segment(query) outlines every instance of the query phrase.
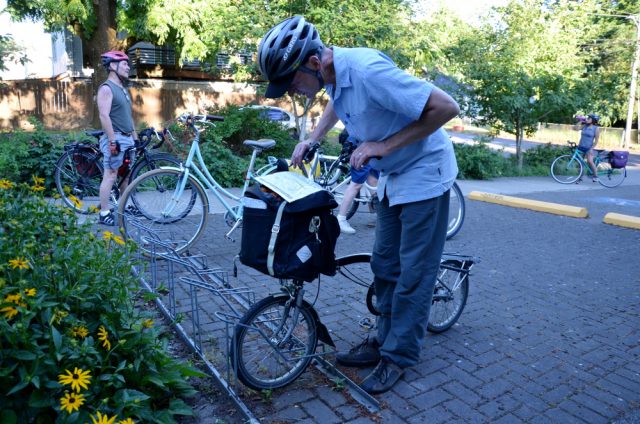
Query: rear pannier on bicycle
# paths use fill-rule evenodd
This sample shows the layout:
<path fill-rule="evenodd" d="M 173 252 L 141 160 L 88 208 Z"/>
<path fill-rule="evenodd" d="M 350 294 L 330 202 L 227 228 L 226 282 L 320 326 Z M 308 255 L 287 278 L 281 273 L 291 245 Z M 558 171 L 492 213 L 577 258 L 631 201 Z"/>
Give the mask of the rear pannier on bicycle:
<path fill-rule="evenodd" d="M 629 153 L 628 151 L 611 151 L 609 154 L 609 162 L 612 168 L 622 168 L 626 167 L 628 159 Z"/>
<path fill-rule="evenodd" d="M 243 200 L 244 209 L 240 256 L 240 262 L 273 277 L 311 281 L 321 273 L 327 275 L 336 275 L 336 264 L 334 250 L 340 231 L 337 219 L 330 211 L 338 205 L 332 194 L 307 182 L 302 176 L 288 172 L 283 172 L 256 179 L 264 183 L 266 179 L 276 180 L 282 178 L 284 182 L 285 191 L 280 191 L 277 186 L 271 185 L 254 186 L 247 191 Z M 306 195 L 292 198 L 287 196 L 285 187 L 291 187 L 297 184 L 303 185 L 308 184 L 310 188 Z"/>

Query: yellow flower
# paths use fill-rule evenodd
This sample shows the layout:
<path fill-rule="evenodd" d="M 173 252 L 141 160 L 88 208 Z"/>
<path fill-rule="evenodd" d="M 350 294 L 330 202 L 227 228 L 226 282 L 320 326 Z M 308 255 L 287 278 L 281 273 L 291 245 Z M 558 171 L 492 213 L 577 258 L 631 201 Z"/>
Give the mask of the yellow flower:
<path fill-rule="evenodd" d="M 44 183 L 45 179 L 41 177 L 39 177 L 33 174 L 32 179 L 34 182 L 34 184 L 39 185 Z"/>
<path fill-rule="evenodd" d="M 92 205 L 88 208 L 88 212 L 91 213 L 97 213 L 101 210 L 97 207 L 98 206 Z"/>
<path fill-rule="evenodd" d="M 97 416 L 95 419 L 92 414 L 91 416 L 92 424 L 113 424 L 118 416 L 114 416 L 110 418 L 109 419 L 108 415 L 102 415 L 101 412 L 97 412 Z"/>
<path fill-rule="evenodd" d="M 109 240 L 113 239 L 115 237 L 113 232 L 108 231 L 104 231 L 103 234 L 103 238 L 108 241 Z"/>
<path fill-rule="evenodd" d="M 135 424 L 135 420 L 134 422 L 131 418 L 127 418 L 127 419 L 119 421 L 118 424 Z"/>
<path fill-rule="evenodd" d="M 72 190 L 71 187 L 67 186 L 64 186 L 63 188 L 63 192 L 67 195 L 69 195 L 70 194 Z"/>
<path fill-rule="evenodd" d="M 125 245 L 125 241 L 124 240 L 121 236 L 114 236 L 112 239 L 113 241 L 119 245 Z"/>
<path fill-rule="evenodd" d="M 15 293 L 17 294 L 10 295 L 6 295 L 4 301 L 7 303 L 12 303 L 19 304 L 22 297 L 23 296 L 19 293 Z"/>
<path fill-rule="evenodd" d="M 25 291 L 26 296 L 30 297 L 34 297 L 36 295 L 37 291 L 35 288 L 30 288 Z"/>
<path fill-rule="evenodd" d="M 0 313 L 2 313 L 6 319 L 10 319 L 16 315 L 18 314 L 18 310 L 15 307 L 9 306 L 0 309 Z"/>
<path fill-rule="evenodd" d="M 13 187 L 14 185 L 14 183 L 8 180 L 4 179 L 3 179 L 1 180 L 0 181 L 0 189 L 9 189 Z"/>
<path fill-rule="evenodd" d="M 142 326 L 146 328 L 151 328 L 153 326 L 154 322 L 152 319 L 147 319 L 143 321 L 142 322 Z"/>
<path fill-rule="evenodd" d="M 103 342 L 102 346 L 109 350 L 111 349 L 111 345 L 109 340 L 108 339 L 108 333 L 105 328 L 102 324 L 99 328 L 98 332 L 98 336 L 99 340 Z"/>
<path fill-rule="evenodd" d="M 74 326 L 71 331 L 72 336 L 76 337 L 85 338 L 89 333 L 87 328 L 83 326 Z"/>
<path fill-rule="evenodd" d="M 82 207 L 82 203 L 77 197 L 73 195 L 69 195 L 68 198 L 74 205 L 76 208 L 80 208 Z"/>
<path fill-rule="evenodd" d="M 37 185 L 33 185 L 35 186 L 31 186 L 30 189 L 35 192 L 37 192 L 45 190 L 45 187 Z"/>
<path fill-rule="evenodd" d="M 66 374 L 61 374 L 58 376 L 60 384 L 67 385 L 71 385 L 72 390 L 74 390 L 79 393 L 81 388 L 88 389 L 88 385 L 91 378 L 89 370 L 85 371 L 76 367 L 72 374 L 69 370 L 65 370 Z"/>
<path fill-rule="evenodd" d="M 55 311 L 52 318 L 52 322 L 54 321 L 59 324 L 67 315 L 68 317 L 68 312 L 63 310 L 55 310 Z"/>
<path fill-rule="evenodd" d="M 70 415 L 74 410 L 78 411 L 80 406 L 85 403 L 85 399 L 83 394 L 70 392 L 65 392 L 64 397 L 60 398 L 60 406 L 62 410 L 66 410 Z"/>
<path fill-rule="evenodd" d="M 19 269 L 29 269 L 29 265 L 27 261 L 23 258 L 21 257 L 17 257 L 19 258 L 9 260 L 9 262 L 10 266 L 14 269 L 18 268 Z"/>

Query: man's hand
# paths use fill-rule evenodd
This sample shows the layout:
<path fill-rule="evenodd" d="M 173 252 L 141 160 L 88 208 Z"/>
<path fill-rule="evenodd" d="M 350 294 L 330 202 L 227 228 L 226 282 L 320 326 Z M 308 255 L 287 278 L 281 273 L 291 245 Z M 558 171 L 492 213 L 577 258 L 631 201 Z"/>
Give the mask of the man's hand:
<path fill-rule="evenodd" d="M 361 169 L 370 159 L 375 158 L 377 159 L 387 155 L 385 143 L 381 142 L 366 142 L 360 144 L 353 152 L 350 159 L 350 164 L 353 168 L 357 169 Z"/>
<path fill-rule="evenodd" d="M 295 148 L 291 157 L 291 165 L 295 167 L 302 167 L 302 160 L 309 149 L 312 143 L 309 139 L 298 143 Z"/>
<path fill-rule="evenodd" d="M 114 156 L 118 154 L 119 152 L 118 146 L 116 143 L 116 141 L 109 141 L 109 149 L 112 156 Z"/>

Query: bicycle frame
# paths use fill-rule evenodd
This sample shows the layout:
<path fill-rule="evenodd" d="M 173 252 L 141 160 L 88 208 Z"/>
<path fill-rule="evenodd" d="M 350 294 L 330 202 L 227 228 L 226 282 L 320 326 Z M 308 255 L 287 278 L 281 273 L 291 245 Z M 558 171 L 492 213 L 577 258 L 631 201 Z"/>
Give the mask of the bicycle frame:
<path fill-rule="evenodd" d="M 198 129 L 191 119 L 189 125 L 195 133 L 187 158 L 179 169 L 183 176 L 180 180 L 178 187 L 172 197 L 172 201 L 163 212 L 164 216 L 169 216 L 177 204 L 185 189 L 189 176 L 191 176 L 204 187 L 209 189 L 225 209 L 235 223 L 226 235 L 228 239 L 231 233 L 240 225 L 242 221 L 243 205 L 241 199 L 244 195 L 251 181 L 255 176 L 254 172 L 255 162 L 259 149 L 254 148 L 251 157 L 240 196 L 236 196 L 221 186 L 210 173 L 203 159 L 199 145 L 200 134 L 203 130 Z M 234 207 L 227 200 L 238 202 L 238 206 Z M 197 121 L 207 123 L 207 121 Z M 168 133 L 172 139 L 174 137 Z"/>

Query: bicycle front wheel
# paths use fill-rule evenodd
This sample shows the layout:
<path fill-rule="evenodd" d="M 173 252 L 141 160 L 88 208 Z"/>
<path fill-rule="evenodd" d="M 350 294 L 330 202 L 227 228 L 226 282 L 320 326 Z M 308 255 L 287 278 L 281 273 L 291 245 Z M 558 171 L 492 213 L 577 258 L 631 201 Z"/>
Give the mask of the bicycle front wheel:
<path fill-rule="evenodd" d="M 299 308 L 295 306 L 295 302 L 287 295 L 279 295 L 266 297 L 253 305 L 242 318 L 235 328 L 234 341 L 231 352 L 231 361 L 237 371 L 237 377 L 245 385 L 256 390 L 268 390 L 282 387 L 294 381 L 308 367 L 316 348 L 318 339 L 316 322 L 310 305 L 306 302 Z"/>
<path fill-rule="evenodd" d="M 463 224 L 465 217 L 466 207 L 464 197 L 459 187 L 455 181 L 450 191 L 449 210 L 447 231 L 446 238 L 448 240 L 456 235 L 460 230 Z"/>
<path fill-rule="evenodd" d="M 166 253 L 170 250 L 180 253 L 192 246 L 202 234 L 208 219 L 209 207 L 208 198 L 203 187 L 193 176 L 189 176 L 187 181 L 183 182 L 186 174 L 178 170 L 168 169 L 156 169 L 140 176 L 130 184 L 119 202 L 119 224 L 125 237 L 134 240 L 145 253 Z M 184 182 L 184 189 L 180 188 Z"/>
<path fill-rule="evenodd" d="M 571 155 L 561 155 L 554 160 L 550 168 L 551 174 L 554 180 L 562 184 L 571 184 L 576 182 L 582 175 L 583 171 L 583 167 L 582 163 Z"/>
<path fill-rule="evenodd" d="M 598 182 L 602 185 L 610 188 L 618 186 L 623 182 L 626 177 L 626 168 L 612 168 L 608 161 L 602 161 L 597 164 L 597 168 Z"/>
<path fill-rule="evenodd" d="M 99 211 L 100 207 L 99 190 L 102 179 L 103 171 L 100 155 L 84 150 L 73 149 L 64 152 L 56 164 L 54 174 L 54 178 L 57 190 L 61 197 L 65 205 L 79 213 L 86 214 Z"/>
<path fill-rule="evenodd" d="M 135 165 L 131 172 L 129 179 L 130 182 L 134 180 L 139 176 L 147 172 L 164 167 L 172 167 L 179 168 L 181 163 L 179 159 L 172 155 L 167 153 L 149 153 L 146 157 L 142 157 Z"/>

